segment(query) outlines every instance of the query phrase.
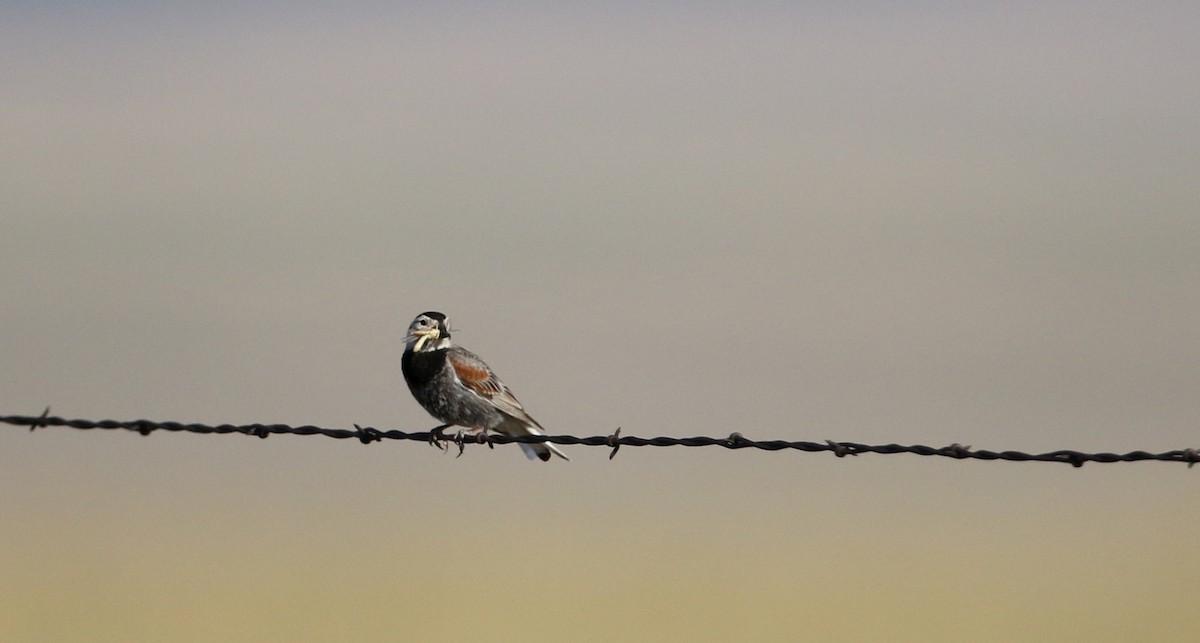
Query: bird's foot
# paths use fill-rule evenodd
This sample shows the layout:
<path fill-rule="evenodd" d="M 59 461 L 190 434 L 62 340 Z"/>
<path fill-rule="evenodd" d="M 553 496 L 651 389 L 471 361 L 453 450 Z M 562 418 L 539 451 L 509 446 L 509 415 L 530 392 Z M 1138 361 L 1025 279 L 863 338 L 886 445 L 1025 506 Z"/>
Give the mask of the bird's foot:
<path fill-rule="evenodd" d="M 459 452 L 456 458 L 458 458 L 462 456 L 465 450 L 464 430 L 460 429 L 460 430 L 456 432 L 453 441 L 458 447 Z"/>
<path fill-rule="evenodd" d="M 445 443 L 447 439 L 443 431 L 450 426 L 445 424 L 434 428 L 429 433 L 429 445 L 436 447 L 443 451 L 448 450 Z"/>
<path fill-rule="evenodd" d="M 475 442 L 480 443 L 487 444 L 490 448 L 494 448 L 489 434 L 486 428 L 479 429 L 477 428 L 468 428 L 457 431 L 452 441 L 458 446 L 459 452 L 456 458 L 461 457 L 465 449 L 465 445 L 467 442 L 467 436 L 475 437 Z"/>

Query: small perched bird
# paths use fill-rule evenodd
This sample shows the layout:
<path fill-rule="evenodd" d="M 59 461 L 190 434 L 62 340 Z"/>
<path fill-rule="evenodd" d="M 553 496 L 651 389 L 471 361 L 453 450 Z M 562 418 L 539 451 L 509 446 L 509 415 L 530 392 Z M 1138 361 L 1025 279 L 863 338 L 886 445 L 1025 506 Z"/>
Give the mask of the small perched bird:
<path fill-rule="evenodd" d="M 526 412 L 520 402 L 484 361 L 472 352 L 452 344 L 447 318 L 443 313 L 430 311 L 418 315 L 409 326 L 405 349 L 401 363 L 404 376 L 411 393 L 426 411 L 442 422 L 478 432 L 492 431 L 509 436 L 542 435 L 543 427 Z M 529 444 L 518 443 L 528 457 L 549 461 L 551 454 L 569 460 L 555 445 L 548 443 Z"/>

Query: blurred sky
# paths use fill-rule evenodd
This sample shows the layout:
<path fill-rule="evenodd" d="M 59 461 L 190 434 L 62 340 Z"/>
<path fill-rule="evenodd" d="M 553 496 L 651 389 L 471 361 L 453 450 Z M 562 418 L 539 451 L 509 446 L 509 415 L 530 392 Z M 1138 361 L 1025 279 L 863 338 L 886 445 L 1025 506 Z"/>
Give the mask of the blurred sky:
<path fill-rule="evenodd" d="M 5 2 L 0 13 L 0 413 L 74 417 L 426 429 L 435 424 L 408 395 L 398 367 L 407 322 L 429 308 L 449 313 L 459 342 L 485 357 L 542 423 L 555 433 L 747 437 L 968 446 L 1000 450 L 1160 451 L 1197 445 L 1200 368 L 1200 8 L 1194 3 L 600 3 L 350 3 L 332 7 L 287 3 Z M 703 449 L 567 449 L 573 462 L 528 463 L 515 447 L 469 448 L 459 460 L 417 443 L 96 432 L 0 427 L 0 639 L 13 641 L 508 640 L 1185 640 L 1200 622 L 1194 560 L 1200 473 L 1164 463 L 1069 466 Z"/>

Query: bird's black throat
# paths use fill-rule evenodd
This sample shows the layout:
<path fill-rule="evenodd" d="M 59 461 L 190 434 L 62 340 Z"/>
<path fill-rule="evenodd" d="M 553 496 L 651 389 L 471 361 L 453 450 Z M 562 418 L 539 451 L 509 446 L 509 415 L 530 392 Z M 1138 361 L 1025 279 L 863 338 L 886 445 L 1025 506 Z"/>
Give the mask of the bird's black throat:
<path fill-rule="evenodd" d="M 409 387 L 423 386 L 429 384 L 446 366 L 447 350 L 443 348 L 434 350 L 419 352 L 406 350 L 402 357 L 402 372 Z"/>

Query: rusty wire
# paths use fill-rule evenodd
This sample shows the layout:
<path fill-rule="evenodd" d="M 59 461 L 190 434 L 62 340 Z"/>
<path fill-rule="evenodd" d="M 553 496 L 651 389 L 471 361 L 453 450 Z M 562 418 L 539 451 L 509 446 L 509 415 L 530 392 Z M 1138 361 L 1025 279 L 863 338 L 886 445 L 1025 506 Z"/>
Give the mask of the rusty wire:
<path fill-rule="evenodd" d="M 872 445 L 828 440 L 821 442 L 774 440 L 754 441 L 735 432 L 727 437 L 663 437 L 645 438 L 620 435 L 619 427 L 613 434 L 584 437 L 565 435 L 521 436 L 462 434 L 451 436 L 444 435 L 445 425 L 431 430 L 414 432 L 383 430 L 355 425 L 354 429 L 324 428 L 310 425 L 292 426 L 280 424 L 212 425 L 166 421 L 134 420 L 130 421 L 67 419 L 50 416 L 48 407 L 41 416 L 0 416 L 0 423 L 36 428 L 58 426 L 79 429 L 124 429 L 147 435 L 155 431 L 180 431 L 202 434 L 224 434 L 237 433 L 264 438 L 274 434 L 317 435 L 339 439 L 356 439 L 365 444 L 386 439 L 419 441 L 445 448 L 448 441 L 457 445 L 460 455 L 466 444 L 552 443 L 556 444 L 609 447 L 613 458 L 621 446 L 688 447 L 720 446 L 727 449 L 794 450 L 808 452 L 830 452 L 838 457 L 855 456 L 866 453 L 883 454 L 908 453 L 925 456 L 939 456 L 960 459 L 1050 462 L 1067 463 L 1079 468 L 1088 462 L 1106 463 L 1144 461 L 1186 462 L 1190 468 L 1200 460 L 1200 450 L 1190 448 L 1154 453 L 1139 451 L 1124 453 L 1089 453 L 1071 450 L 1060 450 L 1037 454 L 1009 450 L 1003 451 L 977 450 L 958 444 L 941 447 L 896 444 Z"/>

